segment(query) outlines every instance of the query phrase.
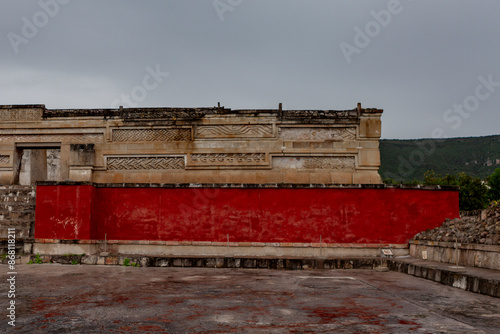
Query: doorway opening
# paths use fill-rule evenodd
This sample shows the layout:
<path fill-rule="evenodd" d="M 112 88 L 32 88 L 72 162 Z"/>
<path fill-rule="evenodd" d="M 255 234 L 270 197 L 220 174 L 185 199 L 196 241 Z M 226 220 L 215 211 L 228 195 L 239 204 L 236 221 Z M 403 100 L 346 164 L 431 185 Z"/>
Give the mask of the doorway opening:
<path fill-rule="evenodd" d="M 42 145 L 17 145 L 16 148 L 17 167 L 15 177 L 15 184 L 24 185 L 33 185 L 39 181 L 59 181 L 61 173 L 60 159 L 61 153 L 60 144 L 44 144 Z"/>

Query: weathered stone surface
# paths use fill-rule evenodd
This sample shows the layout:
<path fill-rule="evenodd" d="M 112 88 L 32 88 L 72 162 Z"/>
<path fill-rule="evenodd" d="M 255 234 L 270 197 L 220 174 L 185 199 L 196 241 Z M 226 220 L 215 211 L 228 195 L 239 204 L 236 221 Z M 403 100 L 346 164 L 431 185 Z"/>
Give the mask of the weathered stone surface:
<path fill-rule="evenodd" d="M 329 169 L 333 170 L 342 169 L 354 170 L 355 166 L 355 162 L 354 157 L 341 157 L 305 156 L 303 157 L 299 156 L 294 157 L 277 157 L 273 158 L 273 166 L 277 168 L 294 169 L 300 170 L 301 169 Z"/>

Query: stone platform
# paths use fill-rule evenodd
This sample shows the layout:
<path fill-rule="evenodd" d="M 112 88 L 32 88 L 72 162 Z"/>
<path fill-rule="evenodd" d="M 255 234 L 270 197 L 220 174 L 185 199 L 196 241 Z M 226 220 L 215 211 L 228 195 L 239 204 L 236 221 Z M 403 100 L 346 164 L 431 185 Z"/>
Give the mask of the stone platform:
<path fill-rule="evenodd" d="M 22 258 L 20 262 L 26 263 L 29 258 L 32 262 L 70 264 L 152 267 L 193 268 L 271 269 L 300 270 L 365 269 L 375 269 L 381 271 L 391 270 L 434 281 L 446 285 L 468 291 L 500 298 L 500 271 L 480 268 L 464 267 L 459 267 L 448 264 L 421 260 L 407 256 L 392 258 L 368 257 L 363 258 L 297 257 L 215 257 L 161 256 L 145 256 L 123 255 L 119 256 L 99 255 L 69 254 L 67 255 L 33 255 Z"/>

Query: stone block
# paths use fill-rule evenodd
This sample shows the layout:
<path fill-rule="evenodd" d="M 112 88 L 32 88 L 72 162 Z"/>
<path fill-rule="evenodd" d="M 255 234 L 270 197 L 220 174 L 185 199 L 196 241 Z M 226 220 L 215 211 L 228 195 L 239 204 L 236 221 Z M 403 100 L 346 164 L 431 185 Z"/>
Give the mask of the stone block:
<path fill-rule="evenodd" d="M 379 167 L 380 165 L 380 154 L 378 149 L 362 149 L 361 151 L 360 149 L 358 156 L 359 166 L 374 167 Z"/>
<path fill-rule="evenodd" d="M 352 174 L 353 181 L 353 184 L 376 184 L 381 183 L 381 178 L 377 171 L 363 171 L 361 172 L 356 172 Z"/>
<path fill-rule="evenodd" d="M 243 259 L 243 268 L 256 268 L 257 264 L 257 260 L 255 259 Z"/>
<path fill-rule="evenodd" d="M 81 264 L 90 265 L 96 265 L 98 261 L 98 256 L 92 255 L 84 255 L 86 256 L 82 256 L 81 260 Z"/>
<path fill-rule="evenodd" d="M 171 259 L 165 258 L 157 258 L 155 261 L 155 267 L 168 267 L 172 266 L 172 264 Z"/>
<path fill-rule="evenodd" d="M 360 119 L 359 134 L 360 138 L 380 138 L 381 134 L 381 121 L 379 117 L 361 117 Z"/>
<path fill-rule="evenodd" d="M 241 260 L 238 258 L 228 258 L 226 259 L 227 263 L 227 268 L 240 268 L 241 266 Z"/>
<path fill-rule="evenodd" d="M 352 173 L 340 172 L 332 172 L 330 173 L 331 179 L 331 183 L 334 184 L 353 184 L 353 175 Z"/>
<path fill-rule="evenodd" d="M 257 267 L 260 268 L 269 268 L 269 260 L 267 259 L 258 259 L 257 262 Z"/>
<path fill-rule="evenodd" d="M 137 263 L 138 263 L 142 266 L 140 267 L 150 267 L 154 263 L 150 257 L 140 257 Z"/>
<path fill-rule="evenodd" d="M 216 260 L 215 267 L 218 268 L 222 268 L 226 267 L 225 263 L 225 259 L 223 258 L 216 258 Z"/>
<path fill-rule="evenodd" d="M 286 261 L 285 265 L 286 269 L 295 270 L 303 269 L 302 268 L 302 260 L 296 259 L 286 259 Z"/>

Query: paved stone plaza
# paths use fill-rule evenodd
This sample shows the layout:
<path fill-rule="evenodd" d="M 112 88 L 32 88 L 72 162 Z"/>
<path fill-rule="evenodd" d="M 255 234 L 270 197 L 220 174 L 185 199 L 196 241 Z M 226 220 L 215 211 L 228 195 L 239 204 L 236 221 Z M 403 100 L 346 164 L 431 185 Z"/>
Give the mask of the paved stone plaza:
<path fill-rule="evenodd" d="M 0 332 L 35 333 L 226 333 L 489 333 L 496 333 L 500 327 L 500 299 L 469 292 L 395 272 L 380 272 L 372 270 L 275 270 L 184 268 L 149 268 L 44 264 L 18 265 L 16 280 L 16 328 L 9 327 L 5 315 L 0 327 Z M 2 293 L 0 300 L 4 313 L 8 302 L 6 293 Z M 6 274 L 9 268 L 2 264 L 1 269 Z M 2 286 L 5 291 L 8 286 L 3 282 Z"/>

